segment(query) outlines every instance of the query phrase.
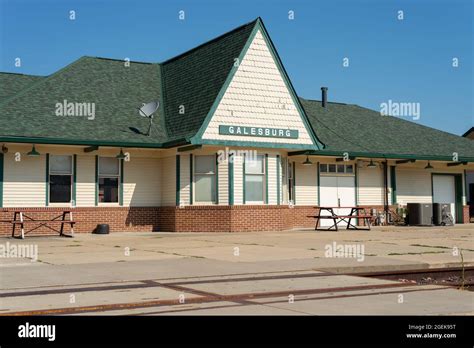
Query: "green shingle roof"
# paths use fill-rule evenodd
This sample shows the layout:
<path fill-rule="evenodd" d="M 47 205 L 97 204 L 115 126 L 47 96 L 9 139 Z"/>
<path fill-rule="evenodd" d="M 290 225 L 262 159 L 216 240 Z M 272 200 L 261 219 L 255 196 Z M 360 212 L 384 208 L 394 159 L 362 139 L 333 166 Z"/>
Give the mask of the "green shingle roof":
<path fill-rule="evenodd" d="M 257 19 L 163 63 L 149 63 L 131 62 L 129 67 L 125 67 L 124 61 L 92 57 L 83 57 L 48 77 L 0 73 L 0 141 L 15 141 L 69 144 L 90 144 L 143 147 L 170 147 L 185 143 L 198 132 L 234 64 L 234 59 L 238 57 L 259 20 Z M 320 102 L 299 98 L 311 126 L 326 148 L 315 153 L 336 155 L 341 153 L 392 156 L 398 155 L 417 156 L 442 156 L 451 158 L 454 152 L 474 162 L 474 141 L 390 116 L 382 116 L 377 112 L 355 105 L 330 103 L 323 109 Z M 83 102 L 96 103 L 95 117 L 93 121 L 83 116 L 56 116 L 56 103 L 63 103 L 64 99 L 70 102 Z M 148 127 L 148 120 L 139 117 L 137 109 L 142 103 L 160 99 L 161 105 L 155 116 L 155 122 L 150 136 L 144 135 Z M 180 106 L 184 106 L 184 114 L 180 114 Z"/>
<path fill-rule="evenodd" d="M 390 157 L 398 157 L 398 155 L 412 155 L 420 157 L 446 157 L 448 161 L 453 157 L 453 153 L 457 153 L 459 157 L 468 157 L 474 160 L 474 142 L 462 137 L 418 124 L 414 122 L 391 116 L 383 116 L 378 112 L 356 105 L 337 103 L 328 103 L 324 109 L 321 102 L 300 98 L 306 113 L 315 131 L 322 142 L 326 145 L 325 149 L 318 152 L 322 154 L 327 153 L 343 153 L 348 151 L 349 155 L 356 153 L 378 154 Z"/>

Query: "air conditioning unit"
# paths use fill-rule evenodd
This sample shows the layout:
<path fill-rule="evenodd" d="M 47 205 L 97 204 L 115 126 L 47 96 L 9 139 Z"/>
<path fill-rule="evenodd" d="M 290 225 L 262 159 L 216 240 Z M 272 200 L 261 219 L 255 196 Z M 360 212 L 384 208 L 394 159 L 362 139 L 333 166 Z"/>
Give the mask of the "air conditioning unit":
<path fill-rule="evenodd" d="M 433 224 L 433 208 L 432 204 L 424 203 L 407 203 L 408 219 L 408 224 L 415 226 L 429 226 Z"/>

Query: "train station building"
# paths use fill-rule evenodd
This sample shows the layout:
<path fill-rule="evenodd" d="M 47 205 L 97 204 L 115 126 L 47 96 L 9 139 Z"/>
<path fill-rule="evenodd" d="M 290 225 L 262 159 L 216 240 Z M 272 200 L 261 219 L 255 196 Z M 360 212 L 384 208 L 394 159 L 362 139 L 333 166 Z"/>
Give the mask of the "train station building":
<path fill-rule="evenodd" d="M 146 63 L 85 56 L 47 77 L 0 73 L 0 220 L 10 220 L 12 210 L 36 211 L 41 214 L 54 214 L 67 208 L 73 212 L 77 232 L 92 232 L 98 224 L 109 224 L 112 231 L 236 232 L 247 231 L 273 231 L 314 226 L 314 216 L 318 206 L 365 207 L 383 223 L 387 223 L 409 203 L 449 203 L 456 223 L 469 223 L 466 172 L 474 170 L 474 144 L 472 140 L 420 125 L 406 118 L 390 116 L 357 105 L 332 102 L 329 89 L 315 85 L 315 101 L 298 96 L 262 20 L 253 21 L 164 62 Z M 139 107 L 157 101 L 153 118 L 140 115 Z M 0 235 L 9 235 L 12 226 L 0 223 Z M 35 233 L 48 232 L 40 227 Z"/>

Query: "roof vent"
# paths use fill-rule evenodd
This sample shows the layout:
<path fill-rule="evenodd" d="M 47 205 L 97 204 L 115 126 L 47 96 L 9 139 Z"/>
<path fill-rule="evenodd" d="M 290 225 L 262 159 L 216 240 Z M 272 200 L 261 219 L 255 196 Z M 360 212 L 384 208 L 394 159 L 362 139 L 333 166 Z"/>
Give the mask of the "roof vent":
<path fill-rule="evenodd" d="M 327 95 L 328 87 L 321 87 L 322 95 L 322 107 L 324 107 L 325 108 L 327 104 Z"/>

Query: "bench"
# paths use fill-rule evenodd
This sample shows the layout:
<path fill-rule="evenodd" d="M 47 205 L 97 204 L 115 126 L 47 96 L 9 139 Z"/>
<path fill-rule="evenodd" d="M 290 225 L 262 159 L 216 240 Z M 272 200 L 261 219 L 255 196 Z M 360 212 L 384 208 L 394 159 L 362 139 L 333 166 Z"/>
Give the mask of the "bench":
<path fill-rule="evenodd" d="M 361 211 L 365 211 L 365 209 L 361 207 L 344 207 L 351 210 L 350 214 L 346 215 L 340 215 L 335 213 L 334 210 L 342 207 L 317 207 L 319 211 L 318 215 L 312 215 L 308 216 L 316 219 L 316 223 L 315 230 L 327 230 L 325 231 L 333 230 L 338 231 L 338 224 L 345 222 L 347 223 L 346 229 L 365 230 L 371 230 L 371 223 L 373 216 L 363 213 L 358 213 Z M 326 228 L 318 228 L 321 219 L 333 220 L 334 224 Z M 365 221 L 366 228 L 362 228 L 351 223 L 352 219 L 361 219 Z M 327 211 L 332 215 L 321 215 L 321 211 Z"/>

